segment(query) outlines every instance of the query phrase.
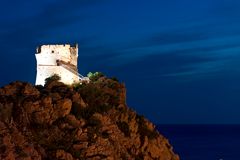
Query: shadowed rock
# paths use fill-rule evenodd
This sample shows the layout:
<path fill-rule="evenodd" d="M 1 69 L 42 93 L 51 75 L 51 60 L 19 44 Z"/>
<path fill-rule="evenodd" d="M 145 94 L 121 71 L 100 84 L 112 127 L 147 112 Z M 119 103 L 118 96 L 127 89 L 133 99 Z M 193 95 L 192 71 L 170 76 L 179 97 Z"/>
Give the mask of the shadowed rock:
<path fill-rule="evenodd" d="M 179 160 L 179 158 L 173 151 L 171 146 L 166 138 L 159 134 L 154 125 L 146 119 L 127 107 L 126 102 L 126 91 L 124 85 L 114 80 L 102 76 L 93 80 L 87 84 L 76 84 L 68 86 L 56 81 L 52 81 L 45 86 L 34 86 L 28 83 L 20 82 L 14 82 L 1 88 L 0 91 L 0 159 L 19 159 L 21 160 L 34 159 L 38 160 L 43 159 L 75 160 L 88 159 L 106 159 L 110 160 L 119 159 L 140 159 Z"/>

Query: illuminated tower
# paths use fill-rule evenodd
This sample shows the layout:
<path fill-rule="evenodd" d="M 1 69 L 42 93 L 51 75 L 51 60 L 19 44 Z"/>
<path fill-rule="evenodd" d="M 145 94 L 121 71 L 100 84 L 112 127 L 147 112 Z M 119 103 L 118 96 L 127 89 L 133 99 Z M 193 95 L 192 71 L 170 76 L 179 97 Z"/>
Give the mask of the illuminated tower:
<path fill-rule="evenodd" d="M 37 48 L 36 54 L 35 54 L 37 62 L 37 70 L 36 81 L 36 85 L 44 85 L 45 83 L 45 79 L 55 74 L 59 75 L 61 79 L 60 81 L 66 84 L 71 84 L 76 83 L 83 78 L 78 72 L 77 62 L 78 58 L 78 45 L 72 46 L 68 44 L 64 44 L 66 45 L 43 45 Z"/>

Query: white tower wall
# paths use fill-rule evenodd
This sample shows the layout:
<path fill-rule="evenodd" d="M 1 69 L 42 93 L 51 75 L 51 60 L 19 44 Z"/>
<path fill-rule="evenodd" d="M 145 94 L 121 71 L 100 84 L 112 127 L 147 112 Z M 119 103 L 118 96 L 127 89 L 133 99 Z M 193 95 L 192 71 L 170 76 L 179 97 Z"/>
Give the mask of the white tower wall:
<path fill-rule="evenodd" d="M 72 47 L 69 45 L 44 45 L 37 48 L 37 53 L 35 54 L 37 62 L 37 68 L 36 85 L 44 85 L 45 83 L 45 79 L 55 74 L 57 74 L 61 77 L 60 81 L 66 84 L 71 84 L 77 82 L 79 82 L 79 78 L 77 74 L 77 67 L 78 49 L 76 45 L 76 47 Z M 60 61 L 66 65 L 70 66 L 76 73 L 73 72 L 62 65 L 58 65 L 60 64 L 56 61 Z"/>

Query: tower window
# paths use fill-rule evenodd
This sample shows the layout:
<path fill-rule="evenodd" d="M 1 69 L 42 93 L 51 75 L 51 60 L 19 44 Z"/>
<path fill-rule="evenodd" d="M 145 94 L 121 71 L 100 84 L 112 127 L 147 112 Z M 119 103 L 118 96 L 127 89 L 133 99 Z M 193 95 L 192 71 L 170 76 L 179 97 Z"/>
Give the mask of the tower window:
<path fill-rule="evenodd" d="M 54 50 L 52 50 L 52 53 L 54 53 Z"/>

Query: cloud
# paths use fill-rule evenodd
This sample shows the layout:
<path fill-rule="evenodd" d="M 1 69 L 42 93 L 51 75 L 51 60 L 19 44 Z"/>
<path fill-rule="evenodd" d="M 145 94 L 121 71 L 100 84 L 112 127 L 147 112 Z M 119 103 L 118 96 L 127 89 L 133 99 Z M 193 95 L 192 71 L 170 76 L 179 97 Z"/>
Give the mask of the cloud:
<path fill-rule="evenodd" d="M 147 35 L 135 41 L 128 41 L 116 45 L 104 46 L 89 46 L 85 48 L 81 48 L 80 51 L 84 53 L 81 56 L 93 59 L 91 64 L 92 68 L 98 68 L 113 71 L 122 75 L 135 76 L 140 77 L 143 75 L 149 75 L 144 77 L 152 78 L 167 77 L 183 77 L 198 78 L 214 76 L 223 72 L 225 72 L 226 68 L 230 66 L 231 61 L 240 57 L 237 51 L 240 50 L 238 42 L 240 40 L 240 36 L 236 35 L 235 36 L 208 34 L 200 30 L 194 32 L 193 30 L 189 31 L 178 29 L 180 30 L 170 30 L 167 32 L 159 32 L 155 34 Z"/>
<path fill-rule="evenodd" d="M 137 42 L 128 43 L 117 46 L 112 46 L 108 49 L 104 47 L 95 48 L 94 53 L 103 53 L 103 57 L 99 56 L 99 62 L 97 65 L 125 76 L 143 77 L 151 79 L 152 78 L 188 77 L 189 80 L 201 78 L 205 78 L 219 75 L 224 73 L 234 59 L 240 58 L 240 54 L 237 53 L 239 46 L 236 41 L 239 37 L 227 37 L 218 38 L 212 37 L 204 39 L 197 36 L 198 34 L 189 35 L 183 42 L 177 33 L 175 37 L 173 33 L 171 33 L 171 38 L 176 37 L 176 40 L 169 40 L 168 42 L 158 43 L 151 43 L 148 37 L 138 41 L 142 43 L 137 44 Z M 90 52 L 91 54 L 91 50 L 89 47 Z"/>
<path fill-rule="evenodd" d="M 208 38 L 208 35 L 204 33 L 198 32 L 189 32 L 183 31 L 179 30 L 181 31 L 170 32 L 172 31 L 168 32 L 157 33 L 153 35 L 146 41 L 146 44 L 159 45 L 175 44 L 178 43 L 185 43 L 195 41 L 203 40 Z"/>
<path fill-rule="evenodd" d="M 98 45 L 97 43 L 101 44 L 101 38 L 94 42 L 94 37 L 81 37 L 77 39 L 74 37 L 75 33 L 81 26 L 80 22 L 88 22 L 92 15 L 82 11 L 87 7 L 97 6 L 107 0 L 102 1 L 92 0 L 75 0 L 70 3 L 66 0 L 60 1 L 52 1 L 32 16 L 1 25 L 1 38 L 0 43 L 1 51 L 5 54 L 0 54 L 0 58 L 5 60 L 6 63 L 14 62 L 23 66 L 18 69 L 26 70 L 25 65 L 33 64 L 32 60 L 34 55 L 35 47 L 40 44 L 47 43 L 61 43 L 79 41 L 81 54 L 80 61 L 87 63 L 81 65 L 83 68 L 90 64 L 89 68 L 94 69 L 126 72 L 126 70 L 138 75 L 145 74 L 165 76 L 188 76 L 200 73 L 214 72 L 222 68 L 218 68 L 224 62 L 223 57 L 226 58 L 236 58 L 236 52 L 227 53 L 226 50 L 231 50 L 238 47 L 237 43 L 240 39 L 239 33 L 232 34 L 233 31 L 225 31 L 222 33 L 222 27 L 228 27 L 228 24 L 218 26 L 219 22 L 214 26 L 209 26 L 209 21 L 201 21 L 199 26 L 186 24 L 180 27 L 174 29 L 154 30 L 145 34 L 139 34 L 136 40 L 126 37 L 123 42 L 116 44 L 118 38 L 109 36 L 110 39 L 106 40 L 109 44 Z M 17 55 L 18 59 L 13 59 L 5 55 Z M 6 70 L 2 69 L 3 74 L 7 74 Z M 25 61 L 31 61 L 31 63 L 21 63 Z M 232 57 L 226 56 L 232 53 Z M 31 72 L 28 68 L 25 72 Z M 68 26 L 75 26 L 72 28 Z"/>
<path fill-rule="evenodd" d="M 66 0 L 58 1 L 48 4 L 37 14 L 35 16 L 21 19 L 15 19 L 15 21 L 9 22 L 2 27 L 5 27 L 0 29 L 5 31 L 1 33 L 1 42 L 7 44 L 11 44 L 7 42 L 15 43 L 15 45 L 23 46 L 21 44 L 31 44 L 35 42 L 39 43 L 40 41 L 39 39 L 43 40 L 45 36 L 50 34 L 59 28 L 62 28 L 68 25 L 80 22 L 87 18 L 91 18 L 87 15 L 84 15 L 76 13 L 88 5 L 95 5 L 101 2 L 94 0 L 87 0 L 89 1 L 81 0 L 74 0 L 70 3 Z M 37 3 L 36 3 L 34 7 L 37 7 Z"/>
<path fill-rule="evenodd" d="M 189 76 L 197 73 L 203 73 L 200 68 L 204 68 L 204 66 L 206 70 L 203 72 L 209 72 L 213 71 L 206 67 L 213 63 L 217 63 L 216 59 L 209 57 L 203 57 L 198 55 L 190 54 L 182 54 L 178 52 L 171 52 L 173 53 L 161 54 L 155 54 L 146 56 L 131 63 L 128 63 L 124 65 L 114 67 L 116 73 L 122 73 L 123 75 L 131 77 L 132 76 L 143 79 L 147 78 L 151 79 L 154 78 L 158 78 L 162 76 L 185 76 Z"/>

